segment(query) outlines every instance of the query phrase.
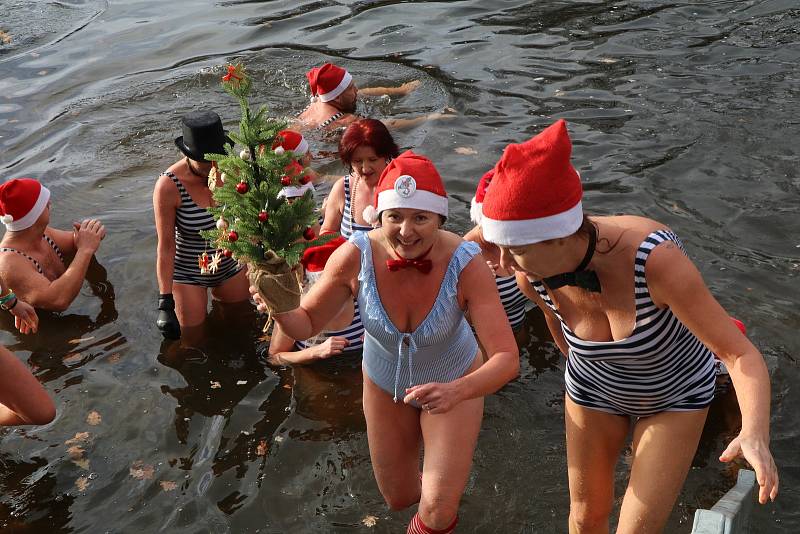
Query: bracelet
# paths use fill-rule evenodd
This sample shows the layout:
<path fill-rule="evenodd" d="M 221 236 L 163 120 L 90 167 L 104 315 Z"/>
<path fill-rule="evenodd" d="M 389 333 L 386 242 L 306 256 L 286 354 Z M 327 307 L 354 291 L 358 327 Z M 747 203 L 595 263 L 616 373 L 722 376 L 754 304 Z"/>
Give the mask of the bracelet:
<path fill-rule="evenodd" d="M 17 304 L 19 300 L 19 299 L 15 297 L 13 302 L 14 303 L 9 306 L 4 301 L 1 305 L 0 303 L 0 308 L 7 311 L 11 311 Z"/>
<path fill-rule="evenodd" d="M 16 297 L 16 296 L 13 291 L 9 289 L 9 293 L 6 295 L 2 297 L 0 297 L 0 305 L 3 305 L 11 300 Z"/>

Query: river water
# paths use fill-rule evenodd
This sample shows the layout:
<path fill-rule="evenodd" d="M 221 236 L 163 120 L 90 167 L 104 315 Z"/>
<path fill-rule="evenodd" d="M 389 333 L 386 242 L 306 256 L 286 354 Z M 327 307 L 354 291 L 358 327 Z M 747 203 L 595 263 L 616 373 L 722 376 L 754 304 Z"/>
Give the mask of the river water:
<path fill-rule="evenodd" d="M 42 316 L 41 334 L 31 338 L 15 333 L 6 318 L 0 340 L 28 364 L 57 401 L 58 419 L 44 427 L 4 430 L 0 436 L 0 526 L 16 532 L 402 532 L 411 513 L 388 512 L 373 480 L 361 411 L 359 363 L 348 359 L 296 370 L 266 366 L 256 317 L 248 310 L 214 307 L 202 351 L 162 342 L 156 328 L 155 234 L 150 200 L 155 177 L 178 157 L 172 141 L 179 133 L 179 116 L 192 109 L 211 106 L 234 128 L 239 109 L 217 84 L 225 63 L 243 61 L 255 80 L 254 104 L 267 104 L 275 117 L 296 114 L 307 102 L 304 73 L 309 67 L 333 60 L 351 71 L 360 86 L 394 84 L 418 78 L 422 87 L 405 99 L 378 99 L 361 105 L 366 115 L 406 117 L 453 108 L 457 117 L 397 133 L 398 143 L 430 156 L 441 169 L 451 195 L 449 228 L 463 233 L 469 226 L 468 206 L 477 178 L 495 162 L 506 143 L 523 141 L 557 118 L 568 119 L 574 142 L 574 162 L 585 182 L 585 206 L 591 213 L 639 213 L 662 221 L 678 232 L 721 304 L 748 324 L 750 336 L 766 357 L 773 383 L 772 445 L 783 479 L 778 502 L 755 510 L 754 527 L 767 532 L 800 532 L 800 456 L 797 451 L 800 395 L 797 289 L 800 248 L 798 145 L 800 106 L 800 11 L 796 0 L 618 1 L 309 1 L 0 0 L 0 167 L 3 178 L 37 176 L 53 191 L 53 223 L 64 228 L 79 217 L 99 216 L 110 231 L 98 254 L 100 264 L 67 314 Z M 526 325 L 520 378 L 487 400 L 485 420 L 461 512 L 462 532 L 565 532 L 569 501 L 563 433 L 563 364 L 535 311 Z M 735 470 L 716 461 L 731 432 L 715 414 L 666 530 L 688 533 L 695 508 L 710 506 L 735 480 Z M 312 138 L 322 171 L 340 173 L 330 139 Z M 618 468 L 618 495 L 624 490 L 626 460 Z"/>

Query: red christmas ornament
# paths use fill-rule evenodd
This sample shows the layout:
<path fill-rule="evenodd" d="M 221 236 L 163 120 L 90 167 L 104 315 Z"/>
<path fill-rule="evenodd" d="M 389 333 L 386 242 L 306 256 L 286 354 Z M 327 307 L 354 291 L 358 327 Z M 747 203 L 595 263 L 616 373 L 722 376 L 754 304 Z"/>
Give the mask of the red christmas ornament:
<path fill-rule="evenodd" d="M 292 181 L 292 179 L 288 176 L 283 176 L 281 179 L 281 183 L 283 186 L 287 186 L 291 185 Z"/>
<path fill-rule="evenodd" d="M 267 212 L 262 210 L 262 211 L 259 212 L 258 217 L 259 221 L 263 223 L 263 222 L 267 222 L 269 216 Z"/>
<path fill-rule="evenodd" d="M 304 239 L 308 241 L 313 240 L 316 236 L 316 235 L 313 229 L 309 227 L 310 228 L 306 228 L 303 234 Z"/>
<path fill-rule="evenodd" d="M 243 194 L 247 193 L 249 189 L 249 185 L 246 182 L 242 181 L 243 182 L 239 182 L 236 186 L 236 191 L 241 194 Z"/>
<path fill-rule="evenodd" d="M 308 183 L 311 179 L 308 175 L 304 175 L 299 179 L 300 183 L 304 185 Z"/>
<path fill-rule="evenodd" d="M 226 249 L 222 251 L 224 256 L 229 258 L 232 257 L 233 254 L 231 250 Z"/>
<path fill-rule="evenodd" d="M 230 231 L 228 235 L 228 240 L 232 242 L 234 242 L 238 240 L 238 233 L 235 231 Z"/>

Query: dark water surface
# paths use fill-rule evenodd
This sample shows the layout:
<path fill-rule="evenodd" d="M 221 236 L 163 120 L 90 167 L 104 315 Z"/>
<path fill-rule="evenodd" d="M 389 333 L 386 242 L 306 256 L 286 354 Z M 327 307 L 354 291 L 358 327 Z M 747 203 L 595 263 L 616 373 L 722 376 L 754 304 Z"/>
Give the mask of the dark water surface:
<path fill-rule="evenodd" d="M 358 362 L 343 361 L 297 370 L 270 368 L 259 355 L 257 318 L 243 310 L 215 307 L 202 351 L 163 344 L 156 330 L 155 234 L 150 200 L 155 177 L 178 157 L 172 143 L 181 113 L 211 105 L 234 127 L 239 110 L 217 83 L 226 62 L 243 60 L 256 80 L 256 103 L 267 103 L 276 115 L 296 114 L 307 101 L 304 72 L 329 59 L 349 68 L 361 86 L 422 80 L 422 88 L 406 99 L 367 102 L 365 113 L 408 117 L 452 107 L 459 116 L 398 134 L 398 141 L 435 159 L 451 192 L 451 229 L 468 229 L 468 205 L 477 179 L 498 157 L 507 142 L 522 141 L 558 117 L 570 121 L 575 160 L 586 186 L 585 206 L 593 213 L 640 213 L 666 222 L 679 234 L 722 304 L 748 324 L 750 336 L 766 357 L 773 381 L 772 446 L 783 477 L 778 503 L 758 508 L 753 525 L 764 532 L 800 532 L 799 390 L 797 284 L 800 255 L 798 140 L 800 113 L 800 9 L 796 0 L 708 1 L 360 1 L 0 1 L 0 134 L 0 177 L 38 176 L 54 193 L 54 223 L 65 228 L 76 217 L 100 216 L 110 232 L 97 255 L 108 276 L 97 269 L 69 314 L 43 317 L 41 335 L 31 338 L 16 334 L 6 321 L 0 339 L 28 363 L 58 402 L 58 419 L 43 428 L 3 430 L 0 448 L 0 526 L 19 532 L 402 532 L 410 514 L 388 512 L 373 480 L 361 411 Z M 520 378 L 487 401 L 486 416 L 461 512 L 465 532 L 565 532 L 568 502 L 562 411 L 563 364 L 536 313 L 531 313 Z M 689 532 L 694 508 L 710 506 L 733 482 L 736 472 L 716 461 L 729 435 L 713 428 L 703 441 L 666 531 Z M 329 157 L 318 162 L 329 173 L 342 169 Z M 625 458 L 619 464 L 618 495 L 624 488 Z M 329 140 L 313 139 L 315 148 L 331 150 Z"/>

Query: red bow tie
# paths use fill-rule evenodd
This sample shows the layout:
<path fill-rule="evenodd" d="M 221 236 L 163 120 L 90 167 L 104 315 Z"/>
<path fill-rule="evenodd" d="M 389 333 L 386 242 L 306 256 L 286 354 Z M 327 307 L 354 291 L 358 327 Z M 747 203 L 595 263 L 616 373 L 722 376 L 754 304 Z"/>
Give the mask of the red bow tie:
<path fill-rule="evenodd" d="M 385 260 L 389 271 L 395 272 L 401 269 L 411 267 L 415 268 L 424 274 L 429 273 L 432 269 L 432 261 L 429 259 L 403 259 L 391 260 Z"/>
<path fill-rule="evenodd" d="M 428 274 L 432 269 L 432 261 L 429 259 L 425 259 L 432 249 L 432 247 L 420 257 L 415 259 L 390 259 L 386 260 L 386 264 L 389 271 L 394 272 L 398 271 L 401 269 L 412 267 L 424 274 Z"/>

